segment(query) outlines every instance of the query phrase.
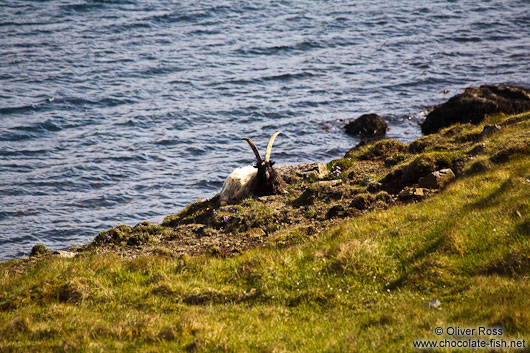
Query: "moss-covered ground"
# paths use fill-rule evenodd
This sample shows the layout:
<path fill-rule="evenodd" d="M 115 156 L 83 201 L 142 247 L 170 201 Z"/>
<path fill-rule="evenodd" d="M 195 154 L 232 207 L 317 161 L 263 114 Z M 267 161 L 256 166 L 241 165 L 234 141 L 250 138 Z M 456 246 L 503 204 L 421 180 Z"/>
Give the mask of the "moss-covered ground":
<path fill-rule="evenodd" d="M 0 352 L 70 351 L 309 352 L 414 351 L 413 340 L 438 337 L 433 334 L 434 327 L 503 327 L 503 339 L 526 339 L 527 351 L 530 338 L 530 134 L 530 113 L 513 116 L 491 116 L 481 125 L 456 125 L 406 145 L 386 139 L 352 149 L 344 158 L 329 163 L 330 175 L 321 180 L 315 177 L 292 179 L 289 193 L 220 207 L 212 200 L 198 202 L 177 215 L 167 217 L 161 226 L 141 223 L 133 227 L 120 226 L 101 233 L 92 243 L 78 249 L 76 258 L 64 258 L 42 251 L 40 256 L 0 263 Z M 441 168 L 451 168 L 458 178 L 441 190 L 426 189 L 419 193 L 403 192 L 418 189 L 418 178 Z M 485 125 L 497 124 L 501 129 L 490 134 L 482 133 Z"/>

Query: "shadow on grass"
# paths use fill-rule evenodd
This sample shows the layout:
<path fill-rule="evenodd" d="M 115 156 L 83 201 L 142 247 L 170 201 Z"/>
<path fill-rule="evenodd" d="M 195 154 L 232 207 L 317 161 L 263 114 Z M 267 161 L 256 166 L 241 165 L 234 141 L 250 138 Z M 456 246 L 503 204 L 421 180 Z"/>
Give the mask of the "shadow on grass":
<path fill-rule="evenodd" d="M 431 233 L 429 237 L 430 241 L 417 251 L 411 256 L 401 261 L 401 265 L 403 269 L 401 276 L 387 285 L 386 288 L 387 289 L 393 290 L 399 287 L 402 287 L 412 273 L 413 273 L 418 269 L 413 265 L 422 260 L 429 255 L 435 252 L 442 244 L 444 239 L 443 232 L 450 226 L 452 222 L 445 222 L 445 223 L 435 228 Z"/>
<path fill-rule="evenodd" d="M 522 223 L 516 226 L 515 228 L 516 232 L 524 236 L 530 236 L 530 219 L 527 219 Z"/>
<path fill-rule="evenodd" d="M 475 202 L 469 204 L 465 206 L 464 210 L 467 211 L 489 208 L 495 206 L 500 203 L 503 202 L 502 197 L 506 195 L 509 190 L 513 188 L 514 184 L 512 180 L 508 179 L 501 184 L 499 188 L 498 188 L 489 195 Z"/>
<path fill-rule="evenodd" d="M 530 271 L 530 255 L 523 253 L 519 251 L 515 251 L 506 254 L 503 258 L 494 261 L 486 266 L 480 273 L 489 275 L 494 274 L 512 277 L 517 275 L 528 274 Z"/>

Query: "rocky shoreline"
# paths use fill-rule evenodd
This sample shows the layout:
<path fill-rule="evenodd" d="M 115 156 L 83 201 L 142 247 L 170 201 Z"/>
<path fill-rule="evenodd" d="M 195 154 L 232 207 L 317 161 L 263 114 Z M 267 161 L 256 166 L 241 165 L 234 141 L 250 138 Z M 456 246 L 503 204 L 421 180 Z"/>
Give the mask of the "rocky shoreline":
<path fill-rule="evenodd" d="M 31 258 L 52 255 L 71 257 L 90 252 L 102 253 L 111 252 L 130 258 L 155 254 L 173 257 L 203 254 L 228 257 L 259 246 L 287 246 L 315 236 L 323 230 L 348 218 L 376 209 L 383 209 L 412 202 L 417 202 L 436 193 L 454 179 L 489 168 L 491 164 L 502 163 L 515 153 L 528 153 L 529 137 L 519 139 L 508 145 L 498 146 L 491 142 L 502 129 L 514 126 L 528 119 L 528 114 L 507 119 L 499 118 L 498 123 L 480 125 L 488 114 L 516 113 L 530 110 L 530 92 L 522 88 L 506 86 L 482 86 L 477 89 L 469 89 L 433 110 L 422 128 L 429 134 L 407 145 L 393 139 L 382 139 L 360 144 L 348 151 L 344 157 L 327 163 L 313 163 L 276 167 L 287 186 L 285 193 L 245 200 L 237 204 L 221 206 L 217 196 L 191 204 L 178 214 L 167 216 L 159 226 L 142 221 L 133 227 L 121 225 L 100 233 L 91 243 L 65 251 L 52 252 L 39 244 L 32 249 Z M 447 118 L 447 111 L 461 112 L 459 122 L 454 116 Z M 463 112 L 472 112 L 473 118 Z"/>

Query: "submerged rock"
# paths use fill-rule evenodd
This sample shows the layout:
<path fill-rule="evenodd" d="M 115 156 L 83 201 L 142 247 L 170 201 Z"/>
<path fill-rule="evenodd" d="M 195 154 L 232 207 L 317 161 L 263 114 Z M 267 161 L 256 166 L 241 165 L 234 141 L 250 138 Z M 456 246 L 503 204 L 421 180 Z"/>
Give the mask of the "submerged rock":
<path fill-rule="evenodd" d="M 345 126 L 346 133 L 357 136 L 366 137 L 378 136 L 386 134 L 387 129 L 387 125 L 384 119 L 380 116 L 376 114 L 365 114 L 356 119 Z"/>
<path fill-rule="evenodd" d="M 511 86 L 498 86 L 484 85 L 477 88 L 467 88 L 464 92 L 453 97 L 430 112 L 422 125 L 422 133 L 427 134 L 435 132 L 442 128 L 455 123 L 472 123 L 477 124 L 481 122 L 487 114 L 501 113 L 514 114 L 530 110 L 530 90 L 521 87 Z"/>

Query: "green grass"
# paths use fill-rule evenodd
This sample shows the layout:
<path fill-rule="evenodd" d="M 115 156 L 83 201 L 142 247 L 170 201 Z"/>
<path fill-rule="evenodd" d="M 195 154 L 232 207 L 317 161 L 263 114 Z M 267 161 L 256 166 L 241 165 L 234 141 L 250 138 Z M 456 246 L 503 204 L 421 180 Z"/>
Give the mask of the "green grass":
<path fill-rule="evenodd" d="M 0 352 L 66 351 L 269 352 L 375 352 L 414 351 L 412 340 L 423 338 L 434 338 L 433 329 L 438 326 L 476 327 L 481 326 L 502 326 L 505 331 L 504 339 L 523 338 L 530 339 L 530 156 L 525 151 L 511 155 L 502 163 L 489 163 L 486 168 L 470 172 L 425 201 L 365 213 L 289 247 L 279 246 L 278 236 L 271 238 L 265 247 L 248 251 L 233 258 L 220 258 L 206 255 L 175 258 L 162 255 L 123 257 L 111 253 L 97 254 L 88 252 L 72 259 L 46 256 L 38 259 L 9 261 L 0 264 Z M 486 146 L 491 154 L 513 144 L 514 131 L 508 130 Z M 427 304 L 436 298 L 442 303 L 439 308 L 430 308 Z M 516 133 L 529 134 L 527 125 Z"/>

